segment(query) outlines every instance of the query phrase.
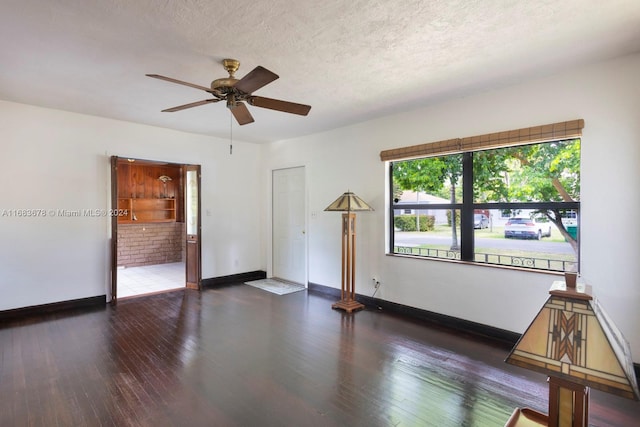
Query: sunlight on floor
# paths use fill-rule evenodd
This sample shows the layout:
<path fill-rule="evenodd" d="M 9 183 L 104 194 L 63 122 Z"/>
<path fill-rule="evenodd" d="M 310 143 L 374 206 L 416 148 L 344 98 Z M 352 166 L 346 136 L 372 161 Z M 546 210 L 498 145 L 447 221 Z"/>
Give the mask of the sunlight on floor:
<path fill-rule="evenodd" d="M 185 288 L 185 264 L 181 262 L 135 267 L 119 268 L 117 273 L 118 275 L 118 292 L 117 294 L 119 298 L 181 288 Z"/>

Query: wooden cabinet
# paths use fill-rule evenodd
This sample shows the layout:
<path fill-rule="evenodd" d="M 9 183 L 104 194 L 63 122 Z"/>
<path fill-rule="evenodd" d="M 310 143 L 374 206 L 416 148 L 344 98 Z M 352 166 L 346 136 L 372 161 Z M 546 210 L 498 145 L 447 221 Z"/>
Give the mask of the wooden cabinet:
<path fill-rule="evenodd" d="M 176 222 L 176 200 L 172 198 L 120 198 L 118 201 L 118 209 L 124 213 L 119 216 L 119 222 Z"/>
<path fill-rule="evenodd" d="M 184 214 L 182 170 L 181 165 L 157 164 L 153 162 L 141 161 L 131 162 L 125 159 L 120 159 L 117 166 L 118 192 L 118 223 L 180 222 L 184 221 Z"/>

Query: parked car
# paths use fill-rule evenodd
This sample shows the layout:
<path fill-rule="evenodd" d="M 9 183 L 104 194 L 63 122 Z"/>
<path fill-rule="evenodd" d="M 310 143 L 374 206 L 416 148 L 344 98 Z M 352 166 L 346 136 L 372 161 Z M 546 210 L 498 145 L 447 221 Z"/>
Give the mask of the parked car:
<path fill-rule="evenodd" d="M 488 228 L 489 226 L 489 219 L 486 215 L 482 214 L 474 214 L 474 228 L 477 229 L 481 229 Z"/>
<path fill-rule="evenodd" d="M 543 237 L 551 237 L 551 224 L 549 223 L 538 222 L 534 219 L 519 217 L 509 218 L 507 223 L 505 224 L 504 233 L 505 238 L 528 238 L 540 240 Z"/>

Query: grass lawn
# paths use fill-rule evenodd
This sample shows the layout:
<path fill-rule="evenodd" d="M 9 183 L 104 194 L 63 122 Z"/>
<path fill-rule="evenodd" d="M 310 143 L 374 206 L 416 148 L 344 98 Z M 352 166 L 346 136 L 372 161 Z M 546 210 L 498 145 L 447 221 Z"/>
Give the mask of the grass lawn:
<path fill-rule="evenodd" d="M 485 247 L 475 246 L 476 261 L 494 264 L 522 266 L 523 262 L 530 262 L 529 267 L 562 271 L 565 267 L 564 262 L 575 263 L 577 259 L 574 253 L 554 253 L 532 250 L 526 250 L 515 248 L 500 248 L 492 247 L 485 241 Z M 416 255 L 443 257 L 451 257 L 450 244 L 426 244 L 403 248 L 404 253 Z M 475 230 L 475 237 L 505 240 L 503 226 L 495 226 L 491 228 Z M 552 242 L 565 243 L 565 239 L 556 228 L 552 226 L 551 231 L 551 237 L 543 237 L 541 242 Z M 451 228 L 447 226 L 436 226 L 434 231 L 423 233 L 430 236 L 451 236 Z M 432 251 L 442 251 L 437 255 Z M 514 242 L 518 239 L 507 239 Z M 458 228 L 458 237 L 460 232 Z"/>
<path fill-rule="evenodd" d="M 576 262 L 576 257 L 572 254 L 556 254 L 558 253 L 551 254 L 547 252 L 538 252 L 509 249 L 487 248 L 480 248 L 476 247 L 474 252 L 477 254 L 487 254 L 507 256 L 518 257 L 528 257 L 532 258 L 549 259 L 551 255 L 554 260 Z M 411 253 L 415 254 L 419 254 L 421 249 L 432 249 L 445 251 L 449 251 L 451 245 L 425 245 L 427 244 L 413 247 Z"/>

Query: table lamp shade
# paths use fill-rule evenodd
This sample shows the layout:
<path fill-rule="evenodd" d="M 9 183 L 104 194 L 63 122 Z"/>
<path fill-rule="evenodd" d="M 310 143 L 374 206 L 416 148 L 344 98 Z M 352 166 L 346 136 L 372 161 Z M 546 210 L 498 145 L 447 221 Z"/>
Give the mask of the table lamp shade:
<path fill-rule="evenodd" d="M 505 362 L 596 389 L 632 399 L 639 400 L 640 396 L 630 355 L 629 344 L 595 299 L 587 298 L 576 299 L 558 296 L 552 293 L 531 324 L 508 356 Z"/>
<path fill-rule="evenodd" d="M 371 207 L 359 197 L 352 192 L 348 191 L 344 193 L 337 199 L 328 206 L 324 211 L 340 211 L 344 212 L 363 211 L 373 211 L 373 208 Z"/>

